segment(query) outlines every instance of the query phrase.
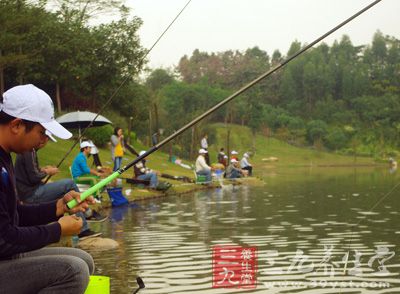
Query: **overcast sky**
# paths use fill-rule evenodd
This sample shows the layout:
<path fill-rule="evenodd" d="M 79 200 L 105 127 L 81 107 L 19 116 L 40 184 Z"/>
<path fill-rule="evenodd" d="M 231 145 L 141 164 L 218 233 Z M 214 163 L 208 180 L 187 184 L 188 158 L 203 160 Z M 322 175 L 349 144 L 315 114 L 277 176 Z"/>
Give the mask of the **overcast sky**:
<path fill-rule="evenodd" d="M 257 46 L 271 55 L 274 50 L 278 49 L 285 55 L 292 41 L 297 40 L 303 43 L 309 43 L 342 21 L 373 1 L 369 0 L 192 0 L 184 12 L 148 56 L 150 67 L 170 67 L 176 65 L 184 54 L 191 55 L 194 49 L 210 52 L 219 52 L 227 50 L 244 50 L 251 47 Z M 400 39 L 400 0 L 382 0 L 382 1 L 324 41 L 330 45 L 336 39 L 340 39 L 343 34 L 348 34 L 354 45 L 370 43 L 373 35 L 379 28 L 383 33 Z M 127 0 L 126 4 L 132 9 L 131 13 L 141 18 L 144 23 L 139 32 L 142 45 L 148 49 L 189 0 Z"/>

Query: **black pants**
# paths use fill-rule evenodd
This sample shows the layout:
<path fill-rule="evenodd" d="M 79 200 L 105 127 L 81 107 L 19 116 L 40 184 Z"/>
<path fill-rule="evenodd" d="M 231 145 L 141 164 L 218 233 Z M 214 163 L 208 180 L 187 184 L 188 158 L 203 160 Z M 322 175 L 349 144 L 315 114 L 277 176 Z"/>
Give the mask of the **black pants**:
<path fill-rule="evenodd" d="M 97 166 L 102 166 L 100 159 L 98 154 L 93 154 L 93 160 L 94 164 L 97 168 Z"/>
<path fill-rule="evenodd" d="M 252 166 L 247 166 L 241 169 L 244 170 L 248 170 L 248 175 L 251 176 L 252 176 Z"/>
<path fill-rule="evenodd" d="M 210 166 L 210 164 L 209 153 L 207 153 L 209 152 L 205 153 L 205 160 L 208 166 Z M 208 150 L 206 149 L 205 149 L 206 151 Z"/>

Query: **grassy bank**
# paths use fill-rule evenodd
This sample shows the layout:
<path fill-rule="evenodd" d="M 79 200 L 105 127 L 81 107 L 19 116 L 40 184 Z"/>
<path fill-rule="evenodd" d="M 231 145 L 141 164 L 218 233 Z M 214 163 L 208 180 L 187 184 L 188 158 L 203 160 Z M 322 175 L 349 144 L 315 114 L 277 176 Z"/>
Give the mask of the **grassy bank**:
<path fill-rule="evenodd" d="M 294 167 L 299 166 L 341 166 L 364 165 L 375 165 L 373 158 L 365 157 L 356 157 L 344 156 L 331 152 L 322 151 L 310 148 L 301 148 L 293 146 L 279 140 L 258 134 L 254 137 L 248 127 L 233 125 L 229 125 L 230 133 L 230 150 L 235 150 L 242 154 L 247 151 L 254 151 L 254 155 L 251 159 L 251 162 L 257 165 L 259 163 L 269 163 L 263 160 L 271 157 L 275 157 L 279 160 L 272 164 L 276 166 Z M 210 151 L 211 160 L 215 160 L 220 147 L 227 148 L 227 136 L 228 128 L 223 124 L 215 124 L 216 132 L 216 142 L 211 142 Z"/>
<path fill-rule="evenodd" d="M 257 175 L 257 167 L 260 172 L 266 165 L 270 168 L 279 167 L 324 166 L 338 166 L 371 165 L 375 164 L 372 158 L 358 157 L 356 160 L 352 157 L 338 155 L 334 153 L 329 153 L 311 149 L 303 148 L 298 148 L 278 140 L 259 135 L 253 138 L 252 134 L 248 128 L 240 126 L 230 126 L 231 130 L 230 143 L 230 150 L 234 149 L 238 151 L 242 154 L 247 151 L 255 151 L 254 156 L 252 156 L 251 161 L 255 166 L 256 171 L 255 175 Z M 186 169 L 173 163 L 168 161 L 169 155 L 161 151 L 158 151 L 149 156 L 147 165 L 151 168 L 167 174 L 194 178 L 194 174 L 192 170 Z M 57 164 L 72 146 L 73 140 L 60 141 L 56 143 L 51 142 L 43 149 L 38 152 L 40 162 L 41 166 Z M 217 154 L 220 147 L 226 145 L 226 135 L 227 129 L 222 125 L 215 125 L 217 130 L 215 142 L 210 142 L 210 157 L 212 162 L 216 160 Z M 168 179 L 167 181 L 172 183 L 173 187 L 167 192 L 170 194 L 179 194 L 205 188 L 204 186 L 185 183 Z M 52 178 L 54 180 L 70 177 L 69 169 L 75 156 L 79 153 L 79 149 L 77 145 L 60 167 L 61 172 Z M 131 200 L 159 196 L 164 193 L 132 187 L 128 184 L 124 183 L 125 192 L 128 189 L 134 189 L 134 193 L 129 197 Z M 99 154 L 103 164 L 112 167 L 110 150 L 107 148 L 99 148 Z M 127 153 L 123 161 L 123 165 L 136 158 L 131 154 Z M 137 141 L 133 147 L 138 151 L 148 149 Z M 133 173 L 133 169 L 126 172 L 123 177 L 132 177 Z M 278 161 L 264 161 L 271 157 L 276 157 Z M 183 163 L 191 165 L 195 163 L 184 160 Z M 89 163 L 92 164 L 92 159 L 89 159 Z"/>
<path fill-rule="evenodd" d="M 276 157 L 278 161 L 270 163 L 278 167 L 313 166 L 338 166 L 361 165 L 375 165 L 373 158 L 365 157 L 353 157 L 340 155 L 330 152 L 326 152 L 308 148 L 299 148 L 273 138 L 257 135 L 253 138 L 251 132 L 247 127 L 231 125 L 230 146 L 230 150 L 237 150 L 241 154 L 247 151 L 255 151 L 250 161 L 255 165 L 269 162 L 267 161 L 262 161 L 271 157 Z M 169 174 L 193 177 L 193 171 L 181 167 L 168 161 L 169 155 L 161 151 L 157 151 L 148 158 L 148 166 L 153 169 Z M 41 165 L 56 165 L 71 147 L 74 141 L 70 140 L 60 141 L 56 143 L 51 142 L 43 149 L 38 152 Z M 226 147 L 226 138 L 227 128 L 222 124 L 216 124 L 216 142 L 209 142 L 210 148 L 209 147 L 211 162 L 216 161 L 218 151 L 220 147 Z M 74 158 L 79 152 L 79 147 L 77 145 L 61 166 L 61 172 L 54 179 L 70 177 L 68 166 L 70 166 Z M 112 166 L 110 149 L 106 148 L 100 148 L 100 155 L 103 165 Z M 128 153 L 124 156 L 123 165 L 136 158 Z M 134 148 L 138 151 L 148 149 L 136 141 Z M 132 171 L 128 171 L 124 177 L 132 176 Z M 191 165 L 195 163 L 184 160 L 184 163 Z M 90 164 L 93 161 L 89 159 Z"/>

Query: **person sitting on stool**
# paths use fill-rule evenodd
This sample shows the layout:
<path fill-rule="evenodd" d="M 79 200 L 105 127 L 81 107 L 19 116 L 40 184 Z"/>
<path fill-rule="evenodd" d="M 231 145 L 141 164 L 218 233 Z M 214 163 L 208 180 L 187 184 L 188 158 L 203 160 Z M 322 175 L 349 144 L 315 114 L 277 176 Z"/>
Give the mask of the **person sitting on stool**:
<path fill-rule="evenodd" d="M 143 159 L 135 165 L 134 168 L 135 177 L 140 180 L 149 181 L 150 181 L 150 185 L 149 187 L 153 189 L 157 188 L 158 184 L 158 176 L 156 172 L 146 167 L 146 161 L 147 160 Z M 139 157 L 147 152 L 143 150 L 139 152 Z"/>
<path fill-rule="evenodd" d="M 252 176 L 252 169 L 253 169 L 252 165 L 248 162 L 249 154 L 244 152 L 243 157 L 240 162 L 240 166 L 242 170 L 247 170 L 249 176 Z"/>
<path fill-rule="evenodd" d="M 233 158 L 229 161 L 232 162 L 228 166 L 225 173 L 226 177 L 226 178 L 233 179 L 240 178 L 245 175 L 246 172 L 239 168 L 239 162 L 234 158 Z"/>
<path fill-rule="evenodd" d="M 201 175 L 205 175 L 206 176 L 206 180 L 207 182 L 211 182 L 212 178 L 211 177 L 211 173 L 212 167 L 209 166 L 206 162 L 206 156 L 208 152 L 204 149 L 203 148 L 199 149 L 199 155 L 196 160 L 195 165 L 195 169 L 197 176 Z"/>

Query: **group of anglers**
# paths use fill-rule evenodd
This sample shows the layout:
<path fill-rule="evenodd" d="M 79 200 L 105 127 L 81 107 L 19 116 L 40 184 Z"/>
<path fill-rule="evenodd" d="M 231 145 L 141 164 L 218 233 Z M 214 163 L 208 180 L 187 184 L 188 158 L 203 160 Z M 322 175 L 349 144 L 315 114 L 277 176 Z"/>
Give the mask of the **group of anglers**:
<path fill-rule="evenodd" d="M 216 175 L 222 173 L 225 178 L 234 179 L 243 177 L 252 176 L 253 171 L 253 167 L 249 161 L 250 156 L 248 152 L 245 152 L 239 161 L 239 153 L 233 149 L 230 154 L 230 158 L 226 155 L 223 148 L 221 148 L 218 154 L 217 160 L 219 164 L 210 164 L 208 149 L 208 141 L 207 143 L 208 136 L 205 134 L 201 141 L 201 147 L 198 152 L 198 156 L 195 163 L 195 170 L 197 176 L 205 176 L 207 182 L 211 182 L 213 173 Z"/>
<path fill-rule="evenodd" d="M 89 281 L 89 277 L 94 271 L 94 263 L 92 257 L 86 252 L 77 248 L 63 247 L 45 247 L 60 241 L 61 237 L 78 235 L 81 239 L 101 234 L 88 229 L 88 220 L 101 221 L 106 218 L 88 208 L 90 204 L 95 204 L 96 200 L 92 195 L 81 202 L 76 182 L 83 178 L 90 178 L 95 182 L 112 172 L 101 166 L 97 149 L 92 142 L 87 140 L 80 143 L 80 152 L 75 158 L 71 167 L 72 179 L 65 179 L 44 184 L 43 179 L 59 172 L 58 168 L 51 166 L 40 167 L 37 152 L 46 145 L 49 139 L 55 140 L 53 136 L 63 139 L 70 139 L 72 134 L 54 119 L 54 106 L 48 94 L 33 85 L 29 84 L 14 87 L 5 92 L 0 102 L 0 240 L 0 289 L 6 293 L 84 293 Z M 248 153 L 244 154 L 241 162 L 246 164 L 241 167 L 236 155 L 234 151 L 227 167 L 222 160 L 220 162 L 229 178 L 251 175 L 253 169 L 248 161 Z M 116 128 L 112 138 L 114 161 L 114 170 L 120 169 L 124 150 L 122 129 Z M 146 167 L 146 159 L 134 165 L 136 179 L 149 180 L 151 189 L 158 185 L 158 173 Z M 207 149 L 201 148 L 196 163 L 196 173 L 205 174 L 211 181 L 211 171 L 217 170 L 206 163 Z M 93 155 L 96 167 L 92 169 L 88 164 L 89 155 Z M 66 204 L 75 199 L 79 204 L 73 208 L 69 208 Z M 17 153 L 15 167 L 10 153 Z M 146 151 L 141 151 L 140 156 Z"/>
<path fill-rule="evenodd" d="M 96 146 L 89 140 L 85 140 L 80 143 L 80 152 L 75 158 L 70 169 L 72 178 L 46 183 L 45 178 L 58 174 L 59 170 L 56 166 L 40 167 L 37 152 L 48 143 L 49 139 L 56 141 L 55 136 L 61 139 L 70 139 L 73 135 L 54 119 L 54 107 L 50 96 L 42 90 L 31 84 L 14 87 L 6 91 L 0 98 L 0 241 L 0 290 L 5 293 L 84 293 L 89 281 L 89 277 L 94 271 L 94 261 L 88 253 L 77 248 L 63 247 L 45 247 L 48 245 L 59 242 L 62 237 L 77 236 L 81 240 L 102 234 L 90 229 L 88 224 L 92 221 L 100 222 L 108 218 L 89 208 L 89 205 L 101 201 L 99 195 L 90 196 L 81 202 L 79 189 L 76 183 L 82 180 L 90 180 L 92 185 L 112 173 L 111 169 L 102 166 Z M 111 138 L 114 172 L 120 168 L 125 149 L 122 128 L 116 128 Z M 149 181 L 150 188 L 156 188 L 158 184 L 158 173 L 146 167 L 146 160 L 144 159 L 134 166 L 136 178 Z M 95 169 L 88 165 L 88 158 L 93 155 Z M 66 204 L 75 199 L 78 205 L 70 209 Z M 14 166 L 11 153 L 17 154 Z M 146 151 L 141 151 L 140 156 Z"/>
<path fill-rule="evenodd" d="M 83 179 L 92 181 L 92 185 L 112 172 L 111 169 L 101 166 L 97 148 L 90 140 L 80 142 L 80 152 L 75 158 L 70 169 L 72 178 L 45 183 L 44 179 L 60 172 L 56 166 L 40 166 L 37 154 L 40 149 L 45 147 L 50 139 L 56 141 L 53 136 L 63 139 L 70 139 L 72 134 L 54 120 L 54 109 L 52 101 L 48 94 L 33 85 L 29 84 L 14 87 L 5 92 L 0 100 L 0 240 L 0 289 L 5 293 L 84 293 L 89 281 L 89 277 L 94 271 L 94 263 L 92 257 L 86 252 L 77 248 L 63 247 L 45 247 L 48 245 L 59 242 L 62 236 L 78 236 L 80 240 L 101 235 L 101 233 L 91 230 L 88 223 L 104 221 L 106 217 L 89 208 L 89 204 L 94 204 L 100 201 L 91 196 L 80 202 L 80 192 L 76 183 Z M 114 170 L 119 169 L 124 151 L 122 129 L 117 127 L 112 138 L 114 161 Z M 146 161 L 144 160 L 135 165 L 136 177 L 150 181 L 151 187 L 156 187 L 158 183 L 157 173 L 146 167 Z M 71 210 L 66 204 L 75 198 L 79 204 Z M 95 168 L 89 167 L 88 160 L 89 155 L 93 156 Z M 17 153 L 14 166 L 11 153 Z"/>

